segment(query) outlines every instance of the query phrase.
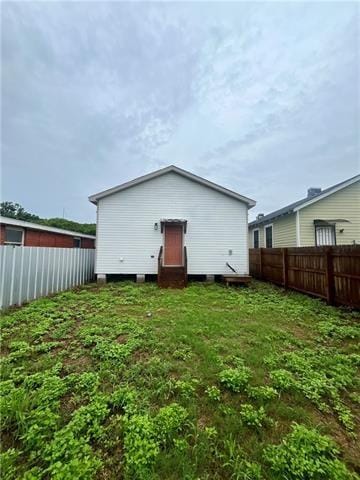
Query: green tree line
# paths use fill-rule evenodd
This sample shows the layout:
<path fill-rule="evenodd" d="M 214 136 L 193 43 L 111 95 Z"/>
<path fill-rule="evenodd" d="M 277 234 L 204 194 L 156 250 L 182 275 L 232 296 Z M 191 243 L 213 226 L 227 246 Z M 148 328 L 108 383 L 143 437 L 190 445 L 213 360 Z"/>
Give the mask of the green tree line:
<path fill-rule="evenodd" d="M 8 201 L 0 202 L 0 215 L 3 216 L 36 223 L 64 229 L 91 235 L 95 235 L 96 229 L 96 224 L 92 223 L 81 223 L 66 219 L 54 217 L 55 218 L 42 218 L 25 210 L 20 204 Z"/>

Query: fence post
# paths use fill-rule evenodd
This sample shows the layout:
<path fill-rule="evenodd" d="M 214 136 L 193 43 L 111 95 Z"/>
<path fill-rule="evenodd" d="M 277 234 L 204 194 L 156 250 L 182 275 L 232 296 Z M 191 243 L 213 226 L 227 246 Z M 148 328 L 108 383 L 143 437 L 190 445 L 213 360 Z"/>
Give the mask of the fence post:
<path fill-rule="evenodd" d="M 264 249 L 260 248 L 259 255 L 259 279 L 262 280 L 263 278 L 263 267 L 262 250 Z"/>
<path fill-rule="evenodd" d="M 328 305 L 334 305 L 335 290 L 335 286 L 333 268 L 333 263 L 332 248 L 328 246 L 325 250 L 325 264 L 326 286 L 326 297 Z"/>
<path fill-rule="evenodd" d="M 286 290 L 288 287 L 288 250 L 287 248 L 283 248 L 282 251 L 282 257 L 283 277 L 283 285 Z"/>

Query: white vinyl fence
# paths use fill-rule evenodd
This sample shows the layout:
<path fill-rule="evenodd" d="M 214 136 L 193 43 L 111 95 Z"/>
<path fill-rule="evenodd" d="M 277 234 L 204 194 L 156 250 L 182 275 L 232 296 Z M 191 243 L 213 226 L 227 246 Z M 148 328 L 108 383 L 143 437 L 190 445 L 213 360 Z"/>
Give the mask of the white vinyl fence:
<path fill-rule="evenodd" d="M 18 305 L 43 296 L 65 290 L 92 280 L 94 276 L 94 267 L 95 249 L 33 247 L 11 246 L 0 246 L 0 310 L 13 305 Z"/>

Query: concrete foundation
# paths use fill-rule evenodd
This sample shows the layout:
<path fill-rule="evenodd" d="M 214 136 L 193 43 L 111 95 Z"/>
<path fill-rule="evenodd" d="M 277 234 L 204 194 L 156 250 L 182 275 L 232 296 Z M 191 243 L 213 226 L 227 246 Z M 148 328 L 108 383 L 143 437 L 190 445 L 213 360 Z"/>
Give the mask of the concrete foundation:
<path fill-rule="evenodd" d="M 145 275 L 143 274 L 137 274 L 136 277 L 136 283 L 144 283 L 145 281 Z"/>
<path fill-rule="evenodd" d="M 107 274 L 97 274 L 97 283 L 100 284 L 105 284 L 107 280 L 106 275 Z"/>

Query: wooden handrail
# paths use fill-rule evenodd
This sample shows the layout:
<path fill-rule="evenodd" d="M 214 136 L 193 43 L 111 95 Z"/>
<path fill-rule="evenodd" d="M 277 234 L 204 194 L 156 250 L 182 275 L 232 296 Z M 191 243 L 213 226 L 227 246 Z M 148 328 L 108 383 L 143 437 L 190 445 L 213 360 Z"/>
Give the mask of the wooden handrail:
<path fill-rule="evenodd" d="M 161 264 L 162 254 L 163 250 L 163 246 L 161 246 L 159 251 L 158 258 L 158 270 L 160 270 Z"/>

